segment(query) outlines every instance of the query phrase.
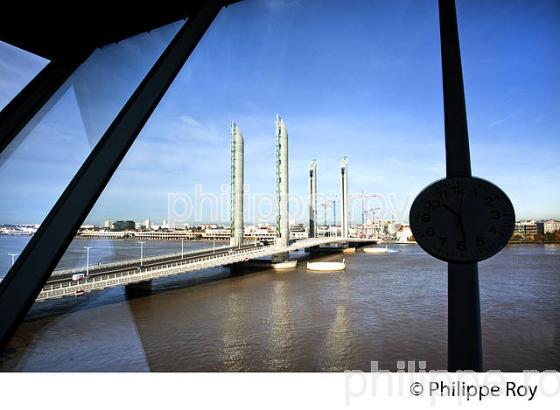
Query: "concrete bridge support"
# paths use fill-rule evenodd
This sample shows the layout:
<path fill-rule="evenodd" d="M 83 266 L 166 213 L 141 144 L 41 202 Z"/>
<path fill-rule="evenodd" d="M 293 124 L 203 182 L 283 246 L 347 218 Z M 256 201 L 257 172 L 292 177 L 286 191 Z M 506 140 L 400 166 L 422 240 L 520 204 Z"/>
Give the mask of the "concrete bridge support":
<path fill-rule="evenodd" d="M 272 256 L 272 263 L 280 263 L 288 260 L 289 256 L 289 252 L 283 252 L 273 255 Z"/>
<path fill-rule="evenodd" d="M 130 296 L 140 296 L 144 294 L 150 294 L 152 290 L 152 280 L 148 280 L 146 281 L 138 282 L 125 285 L 125 292 Z"/>

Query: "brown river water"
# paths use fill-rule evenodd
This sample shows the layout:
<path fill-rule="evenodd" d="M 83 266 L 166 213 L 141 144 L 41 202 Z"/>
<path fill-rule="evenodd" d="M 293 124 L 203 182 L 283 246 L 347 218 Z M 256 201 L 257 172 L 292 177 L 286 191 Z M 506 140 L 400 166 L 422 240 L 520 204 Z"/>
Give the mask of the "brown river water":
<path fill-rule="evenodd" d="M 398 361 L 425 361 L 427 369 L 446 369 L 447 293 L 446 264 L 426 255 L 417 245 L 390 245 L 398 253 L 378 255 L 359 253 L 345 255 L 347 266 L 345 272 L 313 273 L 306 271 L 305 262 L 300 262 L 297 269 L 285 272 L 269 270 L 234 275 L 225 267 L 180 275 L 155 281 L 153 294 L 131 298 L 121 286 L 89 294 L 35 304 L 0 359 L 1 371 L 319 371 L 370 370 L 371 362 L 376 360 L 380 369 L 396 370 Z M 560 245 L 510 245 L 499 254 L 480 265 L 481 309 L 485 368 L 508 371 L 560 369 Z M 66 267 L 84 263 L 83 245 L 93 243 L 92 263 L 128 257 L 137 257 L 138 245 L 135 241 L 75 240 L 60 266 Z M 146 244 L 145 253 L 152 255 L 180 250 L 180 242 L 154 242 Z M 212 247 L 211 243 L 187 243 L 189 248 Z M 343 255 L 332 255 L 323 260 L 341 260 Z"/>

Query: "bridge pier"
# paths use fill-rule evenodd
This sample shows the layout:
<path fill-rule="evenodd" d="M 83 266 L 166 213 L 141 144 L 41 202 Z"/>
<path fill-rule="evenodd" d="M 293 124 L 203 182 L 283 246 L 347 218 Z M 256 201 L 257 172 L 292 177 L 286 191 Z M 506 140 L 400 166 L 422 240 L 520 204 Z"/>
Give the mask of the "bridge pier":
<path fill-rule="evenodd" d="M 152 280 L 141 281 L 143 282 L 132 283 L 125 285 L 125 291 L 127 295 L 132 296 L 140 296 L 150 294 L 152 290 Z"/>
<path fill-rule="evenodd" d="M 279 263 L 287 261 L 289 258 L 289 252 L 283 252 L 276 254 L 272 255 L 272 263 Z"/>

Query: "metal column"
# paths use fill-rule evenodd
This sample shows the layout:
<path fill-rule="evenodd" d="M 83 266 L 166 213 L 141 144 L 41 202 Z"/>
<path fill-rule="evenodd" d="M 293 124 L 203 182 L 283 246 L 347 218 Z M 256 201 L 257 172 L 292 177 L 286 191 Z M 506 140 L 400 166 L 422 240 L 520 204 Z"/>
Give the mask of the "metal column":
<path fill-rule="evenodd" d="M 456 12 L 454 0 L 439 0 L 439 11 L 444 103 L 446 162 L 447 177 L 471 177 L 471 167 L 465 101 Z M 448 263 L 448 371 L 466 370 L 483 371 L 478 273 L 477 263 L 467 264 Z"/>

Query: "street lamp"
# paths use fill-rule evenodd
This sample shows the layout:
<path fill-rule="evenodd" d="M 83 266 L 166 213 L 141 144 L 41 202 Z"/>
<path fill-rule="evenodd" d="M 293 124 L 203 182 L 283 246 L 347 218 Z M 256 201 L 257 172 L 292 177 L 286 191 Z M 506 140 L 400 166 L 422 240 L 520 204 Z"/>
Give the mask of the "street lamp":
<path fill-rule="evenodd" d="M 15 257 L 19 255 L 18 253 L 8 253 L 9 256 L 11 256 L 11 266 L 13 266 L 15 262 Z"/>
<path fill-rule="evenodd" d="M 181 259 L 185 258 L 184 257 L 184 238 L 181 238 Z"/>
<path fill-rule="evenodd" d="M 141 245 L 140 260 L 140 265 L 142 268 L 143 264 L 143 246 L 145 243 L 145 241 L 139 241 L 137 242 Z"/>
<path fill-rule="evenodd" d="M 324 225 L 327 226 L 327 209 L 332 207 L 333 209 L 333 224 L 335 228 L 335 236 L 338 236 L 337 231 L 336 210 L 337 201 L 338 195 L 331 195 L 330 197 L 334 199 L 328 199 L 323 203 L 321 205 L 324 209 Z M 327 229 L 326 234 L 326 236 L 331 236 L 331 232 L 330 229 Z"/>
<path fill-rule="evenodd" d="M 331 206 L 333 202 L 334 201 L 328 200 L 320 204 L 320 206 L 324 209 L 324 226 L 326 230 L 325 235 L 325 236 L 329 236 L 329 231 L 327 227 L 327 222 L 328 210 Z"/>
<path fill-rule="evenodd" d="M 84 246 L 84 249 L 86 249 L 86 277 L 89 276 L 89 263 L 90 257 L 89 259 L 90 253 L 90 249 L 93 247 L 89 246 Z"/>

